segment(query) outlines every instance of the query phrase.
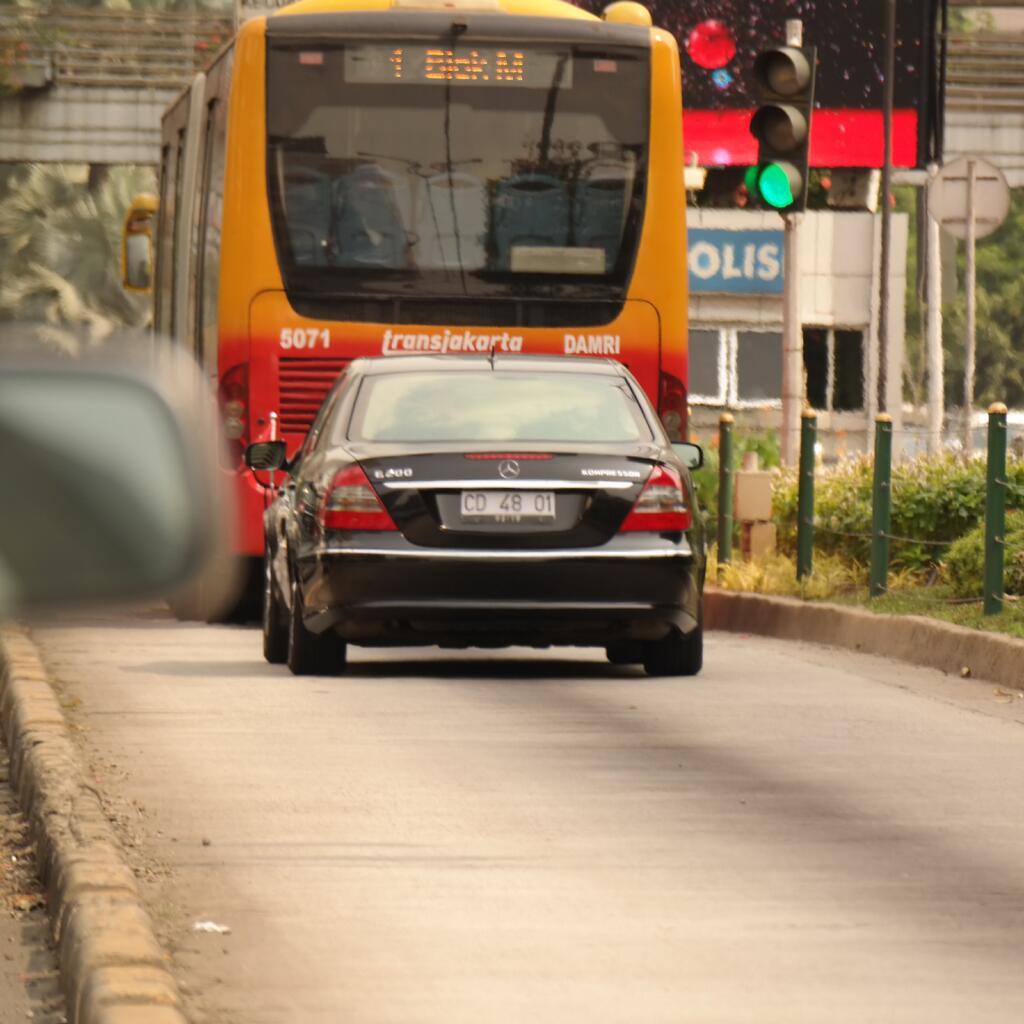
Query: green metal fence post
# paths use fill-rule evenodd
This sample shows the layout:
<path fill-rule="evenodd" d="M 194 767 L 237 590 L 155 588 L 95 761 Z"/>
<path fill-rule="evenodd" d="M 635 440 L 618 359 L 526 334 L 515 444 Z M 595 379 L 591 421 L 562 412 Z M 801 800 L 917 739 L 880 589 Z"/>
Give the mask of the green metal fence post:
<path fill-rule="evenodd" d="M 814 514 L 816 423 L 816 412 L 808 408 L 802 414 L 798 488 L 797 554 L 797 579 L 801 580 L 810 575 L 813 570 Z"/>
<path fill-rule="evenodd" d="M 732 554 L 733 519 L 733 491 L 734 479 L 733 456 L 733 438 L 732 434 L 734 418 L 729 412 L 723 412 L 720 417 L 719 426 L 719 460 L 718 518 L 717 551 L 718 563 L 720 567 L 730 562 Z"/>
<path fill-rule="evenodd" d="M 870 582 L 869 594 L 872 598 L 886 594 L 889 557 L 889 536 L 891 525 L 891 468 L 892 446 L 892 417 L 883 413 L 876 417 L 875 441 Z"/>
<path fill-rule="evenodd" d="M 985 533 L 984 590 L 984 614 L 989 615 L 1000 613 L 1003 609 L 1005 538 L 1005 513 L 1007 482 L 1006 469 L 1007 439 L 1007 407 L 1001 403 L 993 403 L 989 409 Z"/>

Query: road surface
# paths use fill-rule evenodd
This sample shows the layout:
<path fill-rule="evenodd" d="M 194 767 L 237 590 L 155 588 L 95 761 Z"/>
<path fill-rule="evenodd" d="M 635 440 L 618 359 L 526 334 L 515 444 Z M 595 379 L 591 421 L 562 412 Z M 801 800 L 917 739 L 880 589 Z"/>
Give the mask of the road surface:
<path fill-rule="evenodd" d="M 158 608 L 69 619 L 34 630 L 113 817 L 118 822 L 197 1024 L 334 1024 L 642 1022 L 1014 1022 L 1024 1019 L 1024 700 L 988 684 L 831 649 L 732 635 L 711 635 L 703 674 L 695 679 L 647 679 L 637 669 L 609 667 L 597 651 L 371 651 L 356 648 L 345 677 L 300 679 L 263 662 L 257 630 L 174 623 Z M 192 930 L 201 921 L 231 929 L 229 935 Z"/>

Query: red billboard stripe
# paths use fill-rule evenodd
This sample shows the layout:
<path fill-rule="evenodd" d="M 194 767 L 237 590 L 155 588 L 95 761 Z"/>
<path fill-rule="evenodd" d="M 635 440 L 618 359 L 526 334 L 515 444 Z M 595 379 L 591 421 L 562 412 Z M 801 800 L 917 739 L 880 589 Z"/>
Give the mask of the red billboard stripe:
<path fill-rule="evenodd" d="M 881 110 L 821 109 L 814 112 L 811 133 L 811 165 L 815 167 L 881 167 L 883 153 L 883 124 Z M 748 130 L 753 109 L 716 111 L 687 111 L 684 117 L 684 147 L 688 155 L 695 152 L 702 166 L 748 165 L 755 162 L 757 153 L 756 143 Z M 916 166 L 918 124 L 916 111 L 908 109 L 894 110 L 893 123 L 894 165 L 904 167 Z"/>

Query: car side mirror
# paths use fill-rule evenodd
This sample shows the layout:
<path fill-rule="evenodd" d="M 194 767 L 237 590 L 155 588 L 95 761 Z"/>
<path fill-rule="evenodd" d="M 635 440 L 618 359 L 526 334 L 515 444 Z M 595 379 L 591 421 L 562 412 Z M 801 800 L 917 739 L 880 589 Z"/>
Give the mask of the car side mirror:
<path fill-rule="evenodd" d="M 153 233 L 154 221 L 159 202 L 156 196 L 145 192 L 133 198 L 125 217 L 122 233 L 121 259 L 122 265 L 122 285 L 127 291 L 142 292 L 151 292 L 153 283 Z"/>
<path fill-rule="evenodd" d="M 690 470 L 700 469 L 704 463 L 704 454 L 702 448 L 697 444 L 686 442 L 674 442 L 672 445 L 673 450 L 683 463 Z"/>
<path fill-rule="evenodd" d="M 246 465 L 252 470 L 274 470 L 285 468 L 287 464 L 286 442 L 282 440 L 272 440 L 252 443 L 245 449 L 244 460 Z"/>

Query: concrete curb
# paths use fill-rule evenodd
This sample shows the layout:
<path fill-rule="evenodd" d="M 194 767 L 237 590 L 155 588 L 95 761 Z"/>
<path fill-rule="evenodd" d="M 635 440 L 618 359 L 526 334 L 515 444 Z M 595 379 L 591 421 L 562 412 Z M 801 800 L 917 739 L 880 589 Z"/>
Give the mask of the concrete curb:
<path fill-rule="evenodd" d="M 0 631 L 0 723 L 10 752 L 11 783 L 30 822 L 37 843 L 53 926 L 70 1024 L 186 1024 L 180 996 L 143 905 L 134 876 L 122 856 L 95 789 L 88 784 L 69 735 L 67 724 L 34 645 L 21 630 L 6 628 Z"/>
<path fill-rule="evenodd" d="M 896 659 L 958 675 L 967 674 L 1016 689 L 1024 689 L 1024 641 L 999 634 L 987 633 L 922 617 L 878 614 L 861 609 L 782 597 L 729 591 L 708 587 L 705 593 L 704 624 L 708 629 L 738 632 L 831 645 Z"/>

